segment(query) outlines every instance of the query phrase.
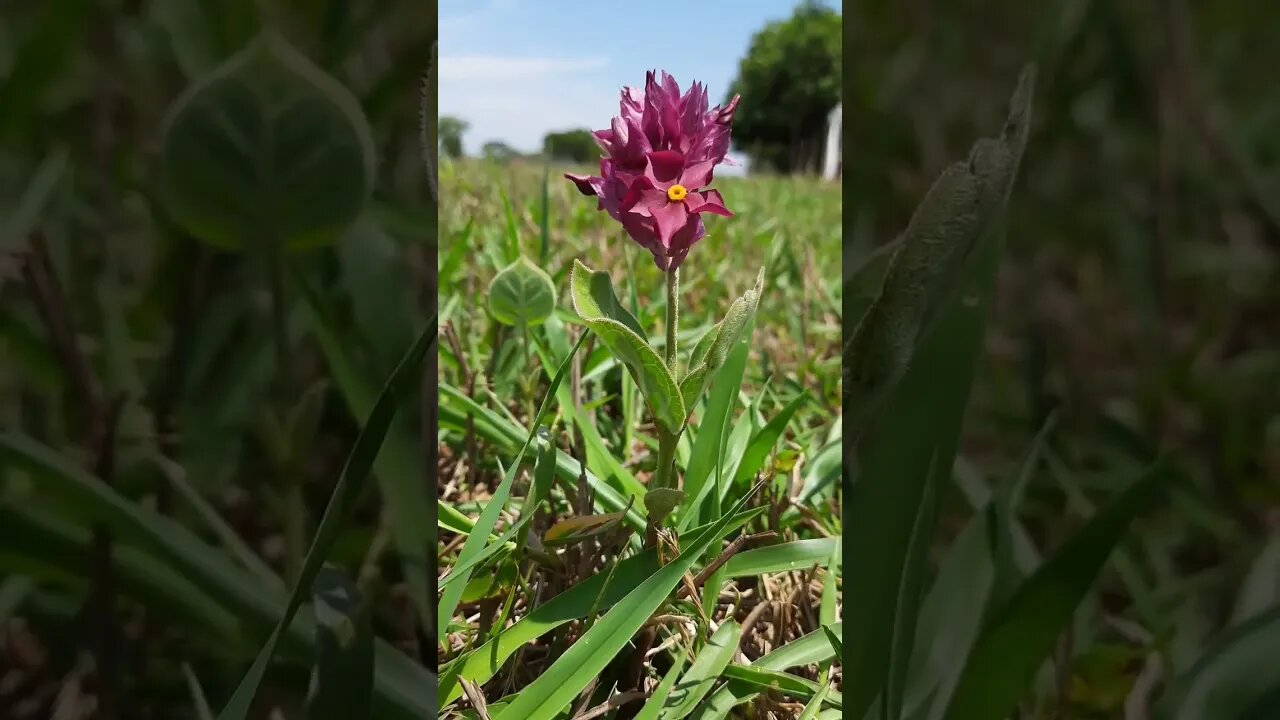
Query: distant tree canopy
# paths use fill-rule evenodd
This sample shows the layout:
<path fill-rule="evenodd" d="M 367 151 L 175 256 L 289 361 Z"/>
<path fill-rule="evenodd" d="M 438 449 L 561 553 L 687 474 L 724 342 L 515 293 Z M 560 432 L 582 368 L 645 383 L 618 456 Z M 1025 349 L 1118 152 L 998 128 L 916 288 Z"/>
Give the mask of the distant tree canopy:
<path fill-rule="evenodd" d="M 818 2 L 810 0 L 800 4 L 791 18 L 769 24 L 754 35 L 746 55 L 739 64 L 738 74 L 731 84 L 728 96 L 741 95 L 733 130 L 734 143 L 747 152 L 753 163 L 786 173 L 816 170 L 825 138 L 828 115 L 841 98 L 842 25 L 840 13 Z"/>
<path fill-rule="evenodd" d="M 506 162 L 520 156 L 519 152 L 505 143 L 500 141 L 489 141 L 484 144 L 481 151 L 483 157 L 487 160 L 502 162 Z"/>
<path fill-rule="evenodd" d="M 601 152 L 590 131 L 585 129 L 576 129 L 549 133 L 544 137 L 543 148 L 543 154 L 551 158 L 579 163 L 588 163 L 600 156 Z"/>
<path fill-rule="evenodd" d="M 438 122 L 438 134 L 441 152 L 448 157 L 457 159 L 463 155 L 462 138 L 469 126 L 467 122 L 458 118 L 447 116 L 441 116 Z"/>

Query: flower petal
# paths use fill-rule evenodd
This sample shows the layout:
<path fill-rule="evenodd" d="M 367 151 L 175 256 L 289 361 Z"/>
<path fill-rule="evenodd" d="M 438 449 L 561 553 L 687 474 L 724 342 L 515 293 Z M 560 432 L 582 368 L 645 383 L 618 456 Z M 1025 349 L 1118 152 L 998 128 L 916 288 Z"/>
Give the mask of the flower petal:
<path fill-rule="evenodd" d="M 588 196 L 600 195 L 600 188 L 604 182 L 603 178 L 565 173 L 565 177 L 573 182 L 577 187 L 581 194 Z"/>
<path fill-rule="evenodd" d="M 680 175 L 678 182 L 688 190 L 693 191 L 707 186 L 711 181 L 715 160 L 711 159 L 694 163 L 684 168 Z"/>
<path fill-rule="evenodd" d="M 679 180 L 684 167 L 684 156 L 679 152 L 672 150 L 659 150 L 648 153 L 648 166 L 646 174 L 653 183 L 664 190 Z"/>
<path fill-rule="evenodd" d="M 659 238 L 665 248 L 670 246 L 674 235 L 685 225 L 689 218 L 686 206 L 683 202 L 666 202 L 665 204 L 649 207 L 649 211 L 655 222 Z"/>
<path fill-rule="evenodd" d="M 735 95 L 728 104 L 722 107 L 718 106 L 712 112 L 714 115 L 714 122 L 721 125 L 728 126 L 732 124 L 740 99 L 740 95 Z"/>
<path fill-rule="evenodd" d="M 686 197 L 685 202 L 689 207 L 689 212 L 696 214 L 705 212 L 731 218 L 734 214 L 724 205 L 723 197 L 717 190 L 708 190 L 702 193 L 691 193 Z"/>
<path fill-rule="evenodd" d="M 665 190 L 655 187 L 651 181 L 646 176 L 640 176 L 635 179 L 626 190 L 619 205 L 619 209 L 623 212 L 633 212 L 649 218 L 652 214 L 652 209 L 669 203 Z"/>

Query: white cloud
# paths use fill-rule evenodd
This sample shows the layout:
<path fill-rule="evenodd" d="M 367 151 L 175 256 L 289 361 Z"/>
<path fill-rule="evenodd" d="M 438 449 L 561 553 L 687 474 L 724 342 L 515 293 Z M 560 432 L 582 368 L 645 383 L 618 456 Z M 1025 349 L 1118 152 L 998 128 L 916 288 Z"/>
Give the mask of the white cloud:
<path fill-rule="evenodd" d="M 478 80 L 493 81 L 523 79 L 539 76 L 561 76 L 567 73 L 581 72 L 602 68 L 608 64 L 605 58 L 556 58 L 532 57 L 463 56 L 443 56 L 440 64 L 441 82 Z"/>
<path fill-rule="evenodd" d="M 529 57 L 443 54 L 440 61 L 439 114 L 457 117 L 469 123 L 464 138 L 464 150 L 474 156 L 489 141 L 501 141 L 522 152 L 535 152 L 541 149 L 543 139 L 548 132 L 579 128 L 596 129 L 608 127 L 609 121 L 618 111 L 620 86 L 614 86 L 593 71 L 607 67 L 608 60 L 596 57 Z M 746 168 L 723 165 L 716 171 L 722 175 L 741 175 Z M 731 157 L 745 164 L 745 158 L 733 152 Z"/>
<path fill-rule="evenodd" d="M 606 60 L 592 57 L 577 58 L 479 56 L 447 56 L 442 56 L 439 95 L 440 114 L 460 117 L 470 125 L 463 141 L 468 154 L 475 154 L 484 143 L 497 139 L 519 150 L 529 152 L 540 150 L 545 133 L 556 130 L 606 127 L 609 119 L 617 110 L 619 88 L 609 87 L 589 72 L 607 66 Z"/>

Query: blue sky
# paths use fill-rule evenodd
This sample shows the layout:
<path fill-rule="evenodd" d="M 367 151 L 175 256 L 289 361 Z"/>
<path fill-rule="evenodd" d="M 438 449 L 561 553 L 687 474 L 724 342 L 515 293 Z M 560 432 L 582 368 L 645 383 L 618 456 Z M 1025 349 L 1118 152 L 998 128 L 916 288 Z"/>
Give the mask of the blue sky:
<path fill-rule="evenodd" d="M 770 21 L 787 18 L 797 0 L 697 0 L 692 2 L 603 0 L 441 0 L 439 4 L 440 56 L 439 113 L 466 119 L 470 127 L 463 140 L 467 153 L 476 153 L 485 142 L 498 139 L 522 151 L 537 151 L 547 131 L 584 127 L 605 128 L 618 109 L 618 93 L 623 85 L 641 86 L 647 69 L 665 69 L 676 77 L 684 89 L 693 79 L 707 84 L 712 104 L 721 103 L 753 34 Z"/>

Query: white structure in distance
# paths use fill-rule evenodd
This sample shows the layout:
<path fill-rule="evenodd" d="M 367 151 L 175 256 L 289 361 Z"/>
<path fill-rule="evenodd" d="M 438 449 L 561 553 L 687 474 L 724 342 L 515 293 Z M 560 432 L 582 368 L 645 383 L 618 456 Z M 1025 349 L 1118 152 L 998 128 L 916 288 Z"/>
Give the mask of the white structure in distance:
<path fill-rule="evenodd" d="M 842 147 L 842 103 L 838 103 L 831 111 L 828 118 L 828 131 L 824 148 L 824 158 L 822 170 L 822 177 L 826 180 L 833 180 L 839 178 L 841 171 Z"/>

